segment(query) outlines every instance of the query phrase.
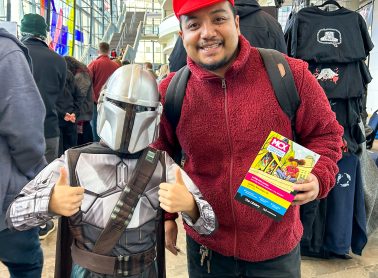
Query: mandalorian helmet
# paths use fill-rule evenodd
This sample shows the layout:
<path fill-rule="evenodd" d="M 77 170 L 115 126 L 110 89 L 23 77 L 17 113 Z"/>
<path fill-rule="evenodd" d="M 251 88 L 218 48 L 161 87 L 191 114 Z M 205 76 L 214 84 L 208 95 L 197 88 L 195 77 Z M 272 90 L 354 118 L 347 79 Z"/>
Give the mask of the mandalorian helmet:
<path fill-rule="evenodd" d="M 142 65 L 130 64 L 121 67 L 114 72 L 104 86 L 100 94 L 98 106 L 97 133 L 104 143 L 113 150 L 123 153 L 135 153 L 144 149 L 154 141 L 158 135 L 158 127 L 162 110 L 162 106 L 159 100 L 159 95 L 156 82 L 149 72 L 142 69 Z"/>

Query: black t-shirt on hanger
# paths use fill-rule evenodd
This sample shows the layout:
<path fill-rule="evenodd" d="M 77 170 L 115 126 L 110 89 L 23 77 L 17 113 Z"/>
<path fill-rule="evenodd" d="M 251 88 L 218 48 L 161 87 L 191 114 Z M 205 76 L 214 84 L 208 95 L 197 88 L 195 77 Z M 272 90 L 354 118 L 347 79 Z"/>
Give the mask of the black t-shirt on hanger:
<path fill-rule="evenodd" d="M 363 18 L 359 13 L 343 8 L 333 11 L 324 11 L 315 6 L 301 9 L 293 18 L 293 22 L 291 27 L 286 31 L 291 33 L 286 35 L 289 53 L 290 56 L 318 63 L 346 63 L 363 60 L 367 57 L 370 51 L 374 46 L 368 33 L 367 27 Z"/>
<path fill-rule="evenodd" d="M 340 98 L 343 99 L 361 97 L 365 90 L 366 86 L 371 80 L 371 76 L 363 61 L 347 63 L 324 63 L 320 64 L 312 62 L 309 63 L 309 69 L 326 93 L 328 99 Z"/>
<path fill-rule="evenodd" d="M 360 120 L 360 116 L 362 108 L 362 98 L 351 98 L 349 99 L 333 99 L 329 100 L 331 108 L 336 115 L 336 118 L 340 125 L 342 125 L 344 129 L 344 133 L 343 137 L 346 139 L 348 146 L 349 151 L 352 153 L 356 153 L 359 149 L 359 145 L 365 141 L 365 137 L 359 125 Z"/>

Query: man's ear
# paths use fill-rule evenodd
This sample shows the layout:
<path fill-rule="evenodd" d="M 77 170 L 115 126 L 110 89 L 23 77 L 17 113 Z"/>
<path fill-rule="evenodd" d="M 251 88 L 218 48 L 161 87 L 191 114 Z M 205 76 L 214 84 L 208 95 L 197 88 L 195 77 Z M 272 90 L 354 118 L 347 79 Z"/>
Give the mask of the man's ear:
<path fill-rule="evenodd" d="M 181 29 L 178 33 L 181 38 L 182 40 L 183 38 L 183 33 Z"/>
<path fill-rule="evenodd" d="M 235 23 L 237 31 L 239 36 L 241 35 L 240 28 L 239 19 L 239 15 L 236 15 L 235 19 Z"/>

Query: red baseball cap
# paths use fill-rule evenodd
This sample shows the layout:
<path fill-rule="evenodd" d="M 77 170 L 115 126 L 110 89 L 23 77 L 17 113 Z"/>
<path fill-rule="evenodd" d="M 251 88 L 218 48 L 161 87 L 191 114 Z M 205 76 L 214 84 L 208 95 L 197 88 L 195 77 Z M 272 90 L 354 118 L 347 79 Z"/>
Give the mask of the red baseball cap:
<path fill-rule="evenodd" d="M 173 0 L 173 9 L 176 16 L 178 18 L 182 15 L 192 12 L 205 7 L 213 5 L 220 2 L 227 1 L 225 0 Z M 234 0 L 228 0 L 233 6 L 234 6 Z"/>

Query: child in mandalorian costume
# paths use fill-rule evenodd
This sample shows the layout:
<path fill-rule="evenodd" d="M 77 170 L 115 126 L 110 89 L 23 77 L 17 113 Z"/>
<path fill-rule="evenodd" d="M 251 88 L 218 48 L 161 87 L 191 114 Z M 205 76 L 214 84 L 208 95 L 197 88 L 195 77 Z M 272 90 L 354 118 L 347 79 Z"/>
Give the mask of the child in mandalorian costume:
<path fill-rule="evenodd" d="M 56 277 L 104 277 L 161 278 L 165 277 L 164 261 L 164 235 L 162 219 L 162 211 L 159 207 L 158 187 L 161 183 L 178 185 L 177 177 L 183 175 L 180 183 L 192 199 L 196 216 L 182 209 L 183 220 L 200 234 L 210 234 L 216 229 L 217 223 L 213 210 L 192 181 L 173 161 L 167 153 L 148 147 L 157 137 L 160 118 L 162 110 L 155 80 L 140 65 L 128 65 L 120 68 L 111 76 L 101 92 L 98 108 L 98 121 L 97 130 L 102 142 L 77 147 L 67 150 L 63 156 L 50 163 L 35 179 L 28 183 L 8 209 L 7 220 L 9 226 L 18 230 L 24 230 L 41 225 L 58 214 L 68 216 L 60 218 L 57 246 Z M 59 197 L 58 192 L 77 189 L 72 194 L 72 198 Z M 161 203 L 168 198 L 180 198 L 177 196 L 166 197 L 159 192 Z M 68 179 L 64 179 L 65 171 L 62 167 L 68 169 Z M 72 256 L 72 268 L 69 262 Z M 181 199 L 176 201 L 184 203 Z"/>

